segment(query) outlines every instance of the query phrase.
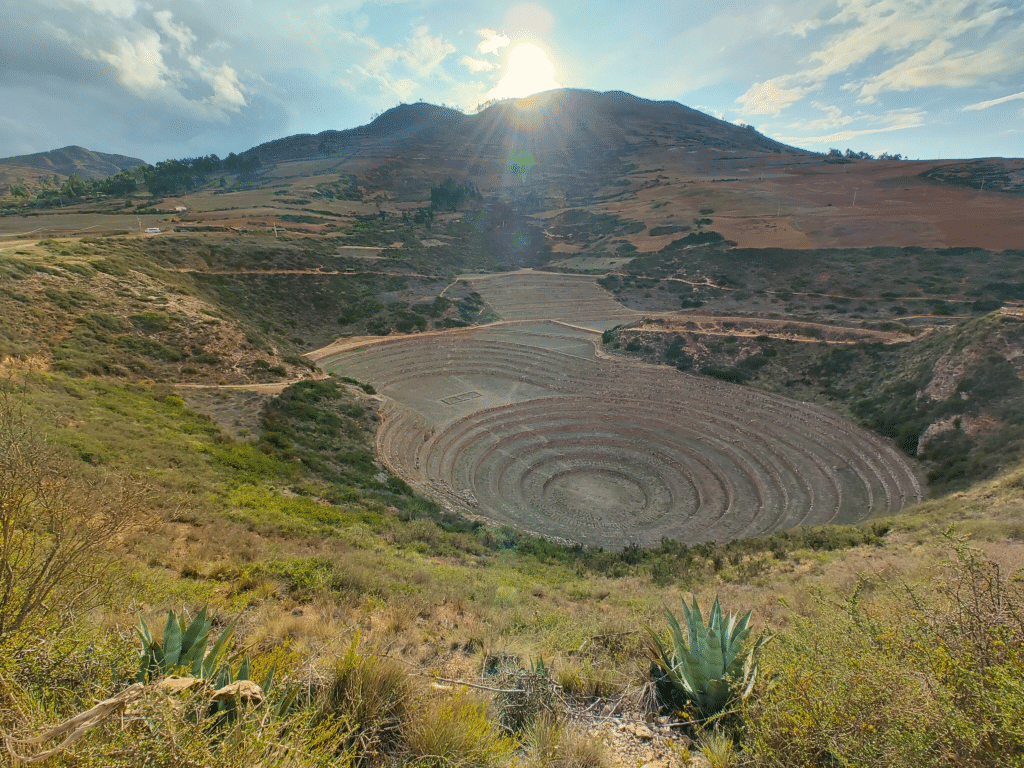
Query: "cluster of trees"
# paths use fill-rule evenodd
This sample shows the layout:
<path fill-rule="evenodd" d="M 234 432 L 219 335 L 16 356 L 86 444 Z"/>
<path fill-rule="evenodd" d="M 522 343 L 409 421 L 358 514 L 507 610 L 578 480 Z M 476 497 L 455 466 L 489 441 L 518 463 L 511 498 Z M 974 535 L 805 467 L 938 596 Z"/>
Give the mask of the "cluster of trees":
<path fill-rule="evenodd" d="M 465 200 L 481 200 L 482 196 L 478 189 L 471 183 L 467 182 L 461 184 L 448 177 L 438 185 L 432 186 L 430 191 L 431 209 L 446 208 L 452 211 L 457 210 Z"/>
<path fill-rule="evenodd" d="M 153 166 L 144 166 L 142 173 L 144 182 L 152 195 L 174 194 L 195 189 L 206 184 L 210 175 L 220 172 L 244 174 L 254 172 L 262 166 L 257 155 L 241 156 L 231 153 L 223 160 L 215 154 L 201 157 L 162 161 Z"/>
<path fill-rule="evenodd" d="M 22 184 L 11 185 L 11 195 L 30 201 L 33 197 L 38 206 L 47 207 L 60 203 L 97 195 L 117 197 L 128 197 L 144 188 L 153 196 L 171 195 L 194 190 L 208 183 L 210 176 L 216 173 L 247 174 L 256 172 L 262 164 L 256 155 L 241 156 L 231 153 L 223 160 L 215 154 L 201 157 L 165 160 L 153 165 L 146 165 L 125 169 L 115 175 L 102 179 L 84 180 L 72 174 L 61 184 L 59 176 L 53 175 L 53 187 L 47 178 L 45 187 L 34 195 Z"/>
<path fill-rule="evenodd" d="M 865 152 L 855 152 L 851 149 L 847 148 L 845 153 L 835 148 L 831 148 L 828 153 L 827 158 L 833 162 L 839 161 L 866 160 L 875 160 L 876 158 L 870 154 Z M 877 159 L 882 160 L 902 160 L 902 154 L 891 154 L 887 152 L 882 152 Z"/>

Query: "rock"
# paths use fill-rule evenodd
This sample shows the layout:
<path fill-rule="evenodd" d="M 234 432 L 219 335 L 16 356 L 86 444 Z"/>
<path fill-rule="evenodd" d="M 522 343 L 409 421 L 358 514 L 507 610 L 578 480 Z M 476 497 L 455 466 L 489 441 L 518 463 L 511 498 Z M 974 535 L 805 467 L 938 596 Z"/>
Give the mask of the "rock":
<path fill-rule="evenodd" d="M 654 738 L 654 734 L 646 725 L 640 724 L 634 724 L 631 730 L 632 734 L 636 737 L 643 740 L 649 740 Z"/>

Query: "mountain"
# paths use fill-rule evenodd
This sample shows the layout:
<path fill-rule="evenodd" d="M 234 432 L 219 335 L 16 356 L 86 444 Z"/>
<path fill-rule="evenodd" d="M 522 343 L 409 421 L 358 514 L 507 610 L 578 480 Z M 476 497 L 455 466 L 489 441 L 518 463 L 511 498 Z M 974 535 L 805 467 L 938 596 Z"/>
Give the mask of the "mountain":
<path fill-rule="evenodd" d="M 0 190 L 4 191 L 12 185 L 21 185 L 30 190 L 61 183 L 69 176 L 74 175 L 82 179 L 98 179 L 115 175 L 123 169 L 146 165 L 144 160 L 128 156 L 95 152 L 75 145 L 49 151 L 0 159 Z M 55 183 L 54 175 L 59 177 Z"/>
<path fill-rule="evenodd" d="M 736 155 L 771 157 L 773 165 L 783 158 L 789 162 L 819 158 L 817 154 L 776 142 L 747 127 L 741 127 L 715 118 L 675 102 L 651 101 L 618 91 L 601 93 L 587 90 L 563 89 L 494 104 L 474 115 L 465 115 L 453 109 L 423 103 L 403 104 L 384 113 L 367 125 L 344 131 L 328 130 L 315 135 L 301 134 L 265 143 L 246 151 L 242 156 L 257 156 L 263 164 L 329 157 L 357 159 L 387 158 L 399 163 L 426 159 L 454 175 L 472 178 L 481 188 L 507 186 L 511 176 L 540 175 L 546 183 L 559 182 L 559 187 L 599 186 L 651 152 L 701 150 L 701 159 L 724 171 L 734 171 Z"/>
<path fill-rule="evenodd" d="M 401 207 L 425 201 L 428 190 L 448 177 L 474 186 L 486 199 L 512 205 L 516 211 L 548 222 L 567 209 L 585 208 L 595 215 L 611 215 L 644 225 L 648 231 L 677 231 L 714 209 L 713 230 L 741 246 L 797 248 L 897 246 L 1015 248 L 1024 233 L 1017 211 L 1024 178 L 1024 159 L 992 158 L 974 161 L 879 159 L 824 156 L 775 141 L 748 127 L 725 122 L 675 102 L 646 100 L 626 93 L 564 89 L 497 103 L 473 115 L 425 103 L 399 105 L 361 127 L 285 137 L 247 150 L 242 157 L 258 158 L 264 167 L 300 162 L 288 175 L 338 173 L 362 190 L 366 199 Z M 643 251 L 660 242 L 638 234 L 629 241 Z M 570 253 L 577 249 L 565 241 L 555 247 Z"/>

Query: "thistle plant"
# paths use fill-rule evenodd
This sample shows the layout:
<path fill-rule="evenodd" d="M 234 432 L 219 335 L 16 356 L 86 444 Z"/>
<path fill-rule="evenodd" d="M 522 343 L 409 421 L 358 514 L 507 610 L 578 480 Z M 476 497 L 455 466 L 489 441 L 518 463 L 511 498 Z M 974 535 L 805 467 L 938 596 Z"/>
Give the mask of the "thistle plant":
<path fill-rule="evenodd" d="M 685 639 L 681 626 L 673 614 L 666 610 L 666 615 L 672 634 L 672 643 L 667 647 L 654 631 L 647 628 L 651 639 L 650 648 L 653 659 L 671 683 L 698 711 L 703 718 L 710 718 L 720 714 L 733 699 L 749 696 L 758 668 L 756 659 L 767 637 L 762 634 L 744 654 L 744 645 L 750 633 L 751 611 L 741 617 L 732 613 L 724 618 L 717 596 L 706 625 L 695 597 L 690 608 L 682 601 L 687 630 Z"/>

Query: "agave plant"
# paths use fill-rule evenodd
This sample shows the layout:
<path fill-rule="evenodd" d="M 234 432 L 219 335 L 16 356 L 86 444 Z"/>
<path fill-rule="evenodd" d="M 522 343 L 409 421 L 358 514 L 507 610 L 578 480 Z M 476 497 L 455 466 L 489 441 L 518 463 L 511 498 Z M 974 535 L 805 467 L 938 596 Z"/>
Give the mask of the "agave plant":
<path fill-rule="evenodd" d="M 226 653 L 234 633 L 235 622 L 231 622 L 221 633 L 208 650 L 209 640 L 213 619 L 204 607 L 188 624 L 183 613 L 179 615 L 169 610 L 162 641 L 155 640 L 144 620 L 140 620 L 138 633 L 143 645 L 139 668 L 136 679 L 143 683 L 172 674 L 181 674 L 205 681 L 220 692 L 238 681 L 249 681 L 250 667 L 248 658 L 243 658 L 237 668 Z M 231 695 L 220 697 L 214 696 L 208 714 L 218 724 L 233 720 L 237 712 L 238 697 Z M 294 705 L 299 693 L 299 685 L 289 687 L 274 707 L 274 715 L 284 715 Z M 269 693 L 274 680 L 276 665 L 269 670 L 259 687 L 262 693 Z"/>
<path fill-rule="evenodd" d="M 669 610 L 665 612 L 672 634 L 672 645 L 667 647 L 653 630 L 647 628 L 652 642 L 650 646 L 653 658 L 675 688 L 694 705 L 703 718 L 709 718 L 719 714 L 736 697 L 744 698 L 750 693 L 758 668 L 756 659 L 767 636 L 761 635 L 744 654 L 744 645 L 750 633 L 749 623 L 751 611 L 741 617 L 731 613 L 724 619 L 717 596 L 706 625 L 695 597 L 690 609 L 683 600 L 687 631 L 685 639 L 680 624 Z"/>
<path fill-rule="evenodd" d="M 184 613 L 177 615 L 169 609 L 162 642 L 154 640 L 145 621 L 140 619 L 140 626 L 137 630 L 143 646 L 137 678 L 138 682 L 147 682 L 152 678 L 165 676 L 174 673 L 181 673 L 205 680 L 211 680 L 220 675 L 221 669 L 225 664 L 226 649 L 233 635 L 235 623 L 229 624 L 222 632 L 211 649 L 207 652 L 208 641 L 213 621 L 204 607 L 187 625 Z"/>

